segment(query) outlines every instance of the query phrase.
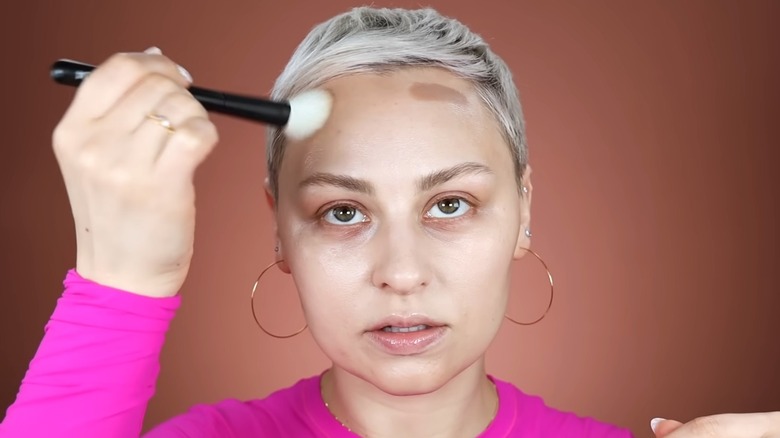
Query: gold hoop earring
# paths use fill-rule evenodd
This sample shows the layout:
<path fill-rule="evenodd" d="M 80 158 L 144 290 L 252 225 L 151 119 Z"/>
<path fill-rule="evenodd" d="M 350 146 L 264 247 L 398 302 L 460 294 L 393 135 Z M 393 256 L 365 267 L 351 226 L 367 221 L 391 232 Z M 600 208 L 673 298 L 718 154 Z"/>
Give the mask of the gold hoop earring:
<path fill-rule="evenodd" d="M 275 338 L 280 339 L 285 339 L 293 337 L 303 332 L 307 328 L 308 324 L 304 324 L 304 326 L 295 332 L 289 335 L 278 335 L 271 332 L 264 328 L 260 322 L 257 313 L 255 312 L 254 299 L 255 293 L 257 289 L 259 282 L 264 274 L 270 269 L 275 266 L 284 261 L 282 260 L 278 260 L 265 268 L 260 274 L 257 278 L 253 285 L 252 292 L 250 298 L 250 305 L 253 317 L 256 323 L 261 330 L 268 335 Z"/>
<path fill-rule="evenodd" d="M 528 326 L 536 324 L 540 321 L 546 316 L 550 309 L 552 305 L 554 298 L 554 289 L 553 278 L 551 273 L 547 265 L 541 257 L 537 253 L 532 250 L 528 248 L 521 248 L 534 256 L 538 260 L 541 262 L 546 271 L 549 280 L 550 288 L 550 299 L 546 309 L 540 317 L 535 320 L 531 322 L 522 322 L 514 319 L 505 314 L 505 318 L 514 323 L 519 325 Z"/>

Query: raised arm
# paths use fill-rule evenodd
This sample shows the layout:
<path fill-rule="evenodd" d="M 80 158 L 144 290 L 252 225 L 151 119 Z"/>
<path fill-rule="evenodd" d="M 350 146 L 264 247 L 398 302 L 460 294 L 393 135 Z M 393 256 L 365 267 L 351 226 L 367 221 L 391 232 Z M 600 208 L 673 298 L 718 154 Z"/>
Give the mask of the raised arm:
<path fill-rule="evenodd" d="M 15 403 L 9 409 L 0 430 L 2 437 L 68 436 L 81 437 L 138 437 L 147 402 L 154 391 L 160 350 L 169 323 L 179 303 L 178 293 L 187 275 L 192 254 L 195 218 L 193 175 L 217 142 L 216 130 L 203 107 L 188 93 L 189 75 L 155 48 L 142 53 L 115 54 L 86 78 L 54 133 L 52 145 L 63 175 L 74 218 L 77 243 L 77 266 L 66 278 L 66 288 L 46 328 L 45 335 L 25 377 Z"/>

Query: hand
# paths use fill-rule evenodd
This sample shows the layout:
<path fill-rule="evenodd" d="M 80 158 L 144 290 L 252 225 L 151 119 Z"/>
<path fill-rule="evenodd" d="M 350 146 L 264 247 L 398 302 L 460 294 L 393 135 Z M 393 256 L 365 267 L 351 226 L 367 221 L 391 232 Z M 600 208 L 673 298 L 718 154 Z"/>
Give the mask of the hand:
<path fill-rule="evenodd" d="M 77 252 L 76 268 L 80 275 L 95 282 L 147 296 L 161 297 L 175 295 L 185 280 L 192 255 L 195 215 L 193 178 L 196 168 L 212 150 L 219 137 L 205 110 L 186 89 L 190 82 L 178 66 L 154 48 L 142 53 L 116 54 L 92 72 L 79 88 L 74 99 L 53 134 L 53 148 L 63 176 L 76 226 Z M 171 120 L 173 132 L 148 117 L 149 113 L 161 115 Z"/>
<path fill-rule="evenodd" d="M 654 427 L 655 438 L 780 438 L 780 411 L 776 412 L 740 414 L 725 414 L 702 417 L 685 424 L 672 420 L 663 420 Z"/>

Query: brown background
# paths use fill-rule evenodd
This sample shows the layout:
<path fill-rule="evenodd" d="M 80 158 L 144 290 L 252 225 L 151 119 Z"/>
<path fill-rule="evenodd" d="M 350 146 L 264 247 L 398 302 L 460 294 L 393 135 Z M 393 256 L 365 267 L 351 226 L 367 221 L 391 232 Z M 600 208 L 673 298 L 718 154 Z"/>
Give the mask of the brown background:
<path fill-rule="evenodd" d="M 628 426 L 644 437 L 654 415 L 686 420 L 703 414 L 780 409 L 780 366 L 778 270 L 778 143 L 774 135 L 780 98 L 779 1 L 682 1 L 441 1 L 432 5 L 479 31 L 513 68 L 526 111 L 534 177 L 534 244 L 555 273 L 557 300 L 545 321 L 528 329 L 506 323 L 489 355 L 490 371 L 529 392 L 543 395 L 551 405 Z M 359 3 L 349 1 L 115 2 L 6 1 L 0 6 L 3 100 L 0 158 L 0 347 L 0 410 L 11 403 L 61 289 L 62 276 L 76 262 L 72 220 L 60 175 L 50 147 L 50 135 L 74 90 L 52 84 L 46 74 L 51 61 L 62 56 L 97 63 L 114 51 L 138 51 L 155 44 L 191 71 L 199 85 L 265 95 L 291 52 L 312 25 Z M 172 326 L 163 357 L 163 370 L 147 418 L 147 426 L 181 412 L 193 403 L 262 396 L 328 366 L 308 333 L 287 341 L 276 341 L 258 332 L 248 308 L 249 288 L 259 270 L 273 258 L 269 215 L 262 198 L 264 129 L 250 123 L 215 116 L 222 138 L 220 147 L 198 173 L 199 209 L 196 256 L 182 308 Z M 531 318 L 545 297 L 543 272 L 526 257 L 517 266 L 524 294 L 513 297 L 511 315 Z M 291 331 L 303 320 L 288 279 L 276 273 L 269 280 L 287 291 L 263 298 L 267 313 L 293 316 L 266 322 L 277 331 Z M 418 1 L 377 2 L 377 6 L 418 6 Z"/>

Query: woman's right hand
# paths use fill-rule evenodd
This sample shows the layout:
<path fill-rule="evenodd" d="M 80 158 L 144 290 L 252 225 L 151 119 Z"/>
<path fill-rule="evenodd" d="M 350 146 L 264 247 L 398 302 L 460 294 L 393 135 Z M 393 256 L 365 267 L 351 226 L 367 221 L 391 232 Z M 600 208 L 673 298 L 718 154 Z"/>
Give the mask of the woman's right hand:
<path fill-rule="evenodd" d="M 142 53 L 116 54 L 95 69 L 79 88 L 74 99 L 53 134 L 53 148 L 63 175 L 75 222 L 77 242 L 77 272 L 83 277 L 101 284 L 143 295 L 158 297 L 174 296 L 187 276 L 193 249 L 195 214 L 193 177 L 196 169 L 218 142 L 217 133 L 205 110 L 187 90 L 190 82 L 175 64 L 154 48 Z M 150 117 L 150 113 L 168 118 L 174 130 L 171 132 Z"/>

